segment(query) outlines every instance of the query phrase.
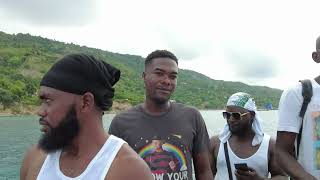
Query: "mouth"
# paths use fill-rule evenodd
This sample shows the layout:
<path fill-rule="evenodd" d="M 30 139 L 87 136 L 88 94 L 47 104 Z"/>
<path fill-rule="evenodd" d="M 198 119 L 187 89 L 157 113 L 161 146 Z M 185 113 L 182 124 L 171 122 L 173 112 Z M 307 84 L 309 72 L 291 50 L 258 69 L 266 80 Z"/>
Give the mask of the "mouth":
<path fill-rule="evenodd" d="M 40 131 L 44 133 L 47 133 L 49 131 L 50 127 L 48 123 L 43 120 L 40 120 L 39 123 L 41 126 Z"/>
<path fill-rule="evenodd" d="M 159 90 L 157 91 L 163 94 L 170 94 L 171 92 L 171 90 L 162 88 L 156 89 Z"/>
<path fill-rule="evenodd" d="M 50 128 L 48 126 L 44 125 L 40 128 L 40 131 L 44 133 L 48 133 Z"/>
<path fill-rule="evenodd" d="M 239 127 L 239 123 L 229 123 L 229 125 L 231 128 L 235 128 Z"/>

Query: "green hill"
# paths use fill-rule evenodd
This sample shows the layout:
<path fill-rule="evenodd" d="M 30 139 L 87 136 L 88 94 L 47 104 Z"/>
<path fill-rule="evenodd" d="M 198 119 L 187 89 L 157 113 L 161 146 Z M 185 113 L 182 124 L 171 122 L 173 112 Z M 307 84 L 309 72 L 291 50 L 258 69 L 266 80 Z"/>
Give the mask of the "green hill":
<path fill-rule="evenodd" d="M 28 34 L 21 34 L 11 35 L 0 31 L 0 106 L 4 109 L 20 106 L 36 105 L 38 103 L 37 96 L 37 92 L 39 81 L 43 75 L 55 61 L 66 54 L 80 52 L 90 54 L 100 59 L 104 60 L 120 69 L 122 73 L 122 77 L 116 87 L 115 101 L 122 103 L 128 103 L 134 105 L 143 101 L 144 97 L 144 88 L 141 73 L 143 69 L 144 60 L 141 56 L 129 55 L 114 53 L 93 48 L 60 42 L 37 36 L 32 36 Z M 202 109 L 220 109 L 224 107 L 228 97 L 233 93 L 240 91 L 248 92 L 254 96 L 258 107 L 263 107 L 266 103 L 271 102 L 276 108 L 282 91 L 278 89 L 274 89 L 260 86 L 250 86 L 240 82 L 230 82 L 218 80 L 214 80 L 202 74 L 189 70 L 184 70 L 180 69 L 179 73 L 177 90 L 172 98 L 175 101 L 195 106 Z"/>

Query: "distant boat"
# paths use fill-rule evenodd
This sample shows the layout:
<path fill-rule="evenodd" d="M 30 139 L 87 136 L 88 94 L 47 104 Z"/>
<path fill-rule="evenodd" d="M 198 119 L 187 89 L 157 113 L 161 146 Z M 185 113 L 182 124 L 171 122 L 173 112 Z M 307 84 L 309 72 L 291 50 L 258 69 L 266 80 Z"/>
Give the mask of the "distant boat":
<path fill-rule="evenodd" d="M 266 104 L 265 105 L 265 109 L 268 110 L 272 110 L 273 108 L 272 103 L 268 103 Z"/>

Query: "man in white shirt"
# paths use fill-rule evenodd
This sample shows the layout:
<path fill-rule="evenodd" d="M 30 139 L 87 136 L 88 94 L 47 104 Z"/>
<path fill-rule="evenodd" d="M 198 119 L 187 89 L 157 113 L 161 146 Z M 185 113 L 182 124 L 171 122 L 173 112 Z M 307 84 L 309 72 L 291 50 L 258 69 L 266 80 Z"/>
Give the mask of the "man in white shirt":
<path fill-rule="evenodd" d="M 302 91 L 302 87 L 301 83 L 298 83 L 294 86 L 284 91 L 279 102 L 279 115 L 276 146 L 277 150 L 277 158 L 280 166 L 289 176 L 295 179 L 311 180 L 320 179 L 320 135 L 319 137 L 320 129 L 320 75 L 314 79 L 311 80 L 313 95 L 305 113 L 303 120 L 299 115 L 303 102 Z M 318 63 L 320 62 L 320 36 L 316 41 L 316 51 L 312 53 L 313 60 Z M 303 125 L 298 157 L 296 160 L 296 151 L 297 147 L 295 147 L 296 138 L 299 132 L 303 121 Z"/>

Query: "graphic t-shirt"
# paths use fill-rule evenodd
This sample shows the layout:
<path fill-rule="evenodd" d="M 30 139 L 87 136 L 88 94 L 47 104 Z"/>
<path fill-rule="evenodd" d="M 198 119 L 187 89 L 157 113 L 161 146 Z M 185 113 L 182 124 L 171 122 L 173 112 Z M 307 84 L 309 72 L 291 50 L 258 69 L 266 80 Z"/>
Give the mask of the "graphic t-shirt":
<path fill-rule="evenodd" d="M 134 107 L 128 111 L 115 116 L 110 126 L 109 133 L 119 137 L 125 140 L 140 156 L 149 165 L 155 180 L 188 180 L 186 179 L 192 180 L 192 154 L 196 154 L 204 152 L 208 152 L 209 143 L 209 139 L 205 123 L 199 111 L 194 108 L 177 103 L 171 103 L 169 111 L 159 116 L 151 116 L 144 111 L 141 104 Z"/>
<path fill-rule="evenodd" d="M 168 151 L 163 149 L 161 152 L 154 151 L 154 152 L 147 155 L 142 158 L 145 160 L 145 161 L 149 166 L 152 172 L 152 173 L 156 174 L 171 173 L 180 169 L 179 166 L 179 162 L 178 160 L 172 152 Z"/>
<path fill-rule="evenodd" d="M 320 85 L 314 80 L 312 80 L 313 92 L 313 96 L 308 106 L 303 122 L 303 130 L 301 138 L 299 154 L 298 161 L 303 166 L 306 171 L 314 176 L 318 179 L 320 179 Z M 299 113 L 303 102 L 302 91 L 302 86 L 300 83 L 295 86 L 283 92 L 279 104 L 279 112 L 278 131 L 284 131 L 298 133 L 300 129 L 302 120 L 299 116 Z"/>

